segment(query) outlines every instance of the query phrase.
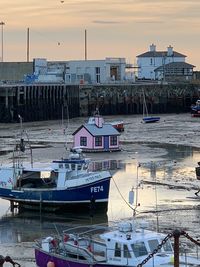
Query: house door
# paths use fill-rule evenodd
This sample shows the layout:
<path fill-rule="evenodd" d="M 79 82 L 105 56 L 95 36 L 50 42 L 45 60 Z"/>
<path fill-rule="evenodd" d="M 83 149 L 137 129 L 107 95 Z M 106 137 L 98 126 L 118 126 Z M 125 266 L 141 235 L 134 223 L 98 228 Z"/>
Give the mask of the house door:
<path fill-rule="evenodd" d="M 104 136 L 104 148 L 105 150 L 109 150 L 109 136 Z"/>

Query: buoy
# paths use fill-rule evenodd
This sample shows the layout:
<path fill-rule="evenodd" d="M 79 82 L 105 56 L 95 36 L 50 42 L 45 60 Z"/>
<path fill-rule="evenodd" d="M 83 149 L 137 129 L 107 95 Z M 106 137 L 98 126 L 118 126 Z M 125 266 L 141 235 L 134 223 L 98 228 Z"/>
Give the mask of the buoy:
<path fill-rule="evenodd" d="M 47 263 L 47 267 L 56 267 L 54 262 L 50 261 Z"/>

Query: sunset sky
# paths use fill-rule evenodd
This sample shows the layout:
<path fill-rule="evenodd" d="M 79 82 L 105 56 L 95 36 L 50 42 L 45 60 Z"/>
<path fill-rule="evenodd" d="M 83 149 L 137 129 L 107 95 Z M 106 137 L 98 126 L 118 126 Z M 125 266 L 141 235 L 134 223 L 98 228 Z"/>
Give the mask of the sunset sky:
<path fill-rule="evenodd" d="M 26 56 L 27 28 L 30 28 L 30 59 L 37 58 L 46 58 L 49 60 L 79 60 L 84 59 L 84 32 L 87 28 L 88 59 L 103 59 L 106 57 L 125 57 L 128 63 L 136 63 L 136 56 L 149 50 L 149 45 L 152 43 L 156 44 L 157 50 L 166 50 L 168 45 L 172 45 L 175 51 L 188 55 L 185 61 L 196 66 L 195 70 L 200 70 L 200 0 L 63 0 L 0 0 L 0 20 L 6 24 L 3 26 L 4 42 L 4 61 L 26 61 Z M 0 57 L 1 55 L 1 41 L 0 43 Z"/>

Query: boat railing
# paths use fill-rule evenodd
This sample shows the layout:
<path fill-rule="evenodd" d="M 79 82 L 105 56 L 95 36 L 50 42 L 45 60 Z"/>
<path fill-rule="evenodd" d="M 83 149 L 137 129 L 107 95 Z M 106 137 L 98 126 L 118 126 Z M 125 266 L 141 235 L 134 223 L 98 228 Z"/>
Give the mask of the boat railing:
<path fill-rule="evenodd" d="M 73 233 L 77 230 L 78 230 L 89 228 L 86 230 L 82 231 L 78 231 L 77 235 L 81 236 L 82 235 L 86 235 L 84 234 L 95 232 L 93 231 L 104 230 L 108 230 L 108 226 L 106 225 L 100 224 L 96 224 L 92 226 L 90 225 L 87 225 L 77 226 L 67 229 L 63 231 L 63 234 L 68 234 Z M 92 227 L 92 230 L 91 228 Z"/>

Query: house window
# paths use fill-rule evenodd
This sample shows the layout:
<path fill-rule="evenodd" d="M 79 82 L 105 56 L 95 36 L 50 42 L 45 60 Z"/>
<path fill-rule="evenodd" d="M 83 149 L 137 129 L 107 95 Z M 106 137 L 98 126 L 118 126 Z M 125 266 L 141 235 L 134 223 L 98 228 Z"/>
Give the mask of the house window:
<path fill-rule="evenodd" d="M 117 145 L 117 136 L 111 136 L 110 139 L 110 145 L 112 146 Z"/>
<path fill-rule="evenodd" d="M 100 67 L 96 67 L 95 69 L 96 75 L 96 82 L 99 83 L 100 83 Z"/>
<path fill-rule="evenodd" d="M 98 146 L 102 146 L 102 137 L 101 136 L 97 136 L 96 138 L 95 136 L 95 146 L 97 147 Z"/>
<path fill-rule="evenodd" d="M 80 146 L 87 146 L 87 137 L 80 137 Z"/>
<path fill-rule="evenodd" d="M 154 64 L 153 63 L 153 59 L 151 57 L 150 61 L 150 65 Z"/>

